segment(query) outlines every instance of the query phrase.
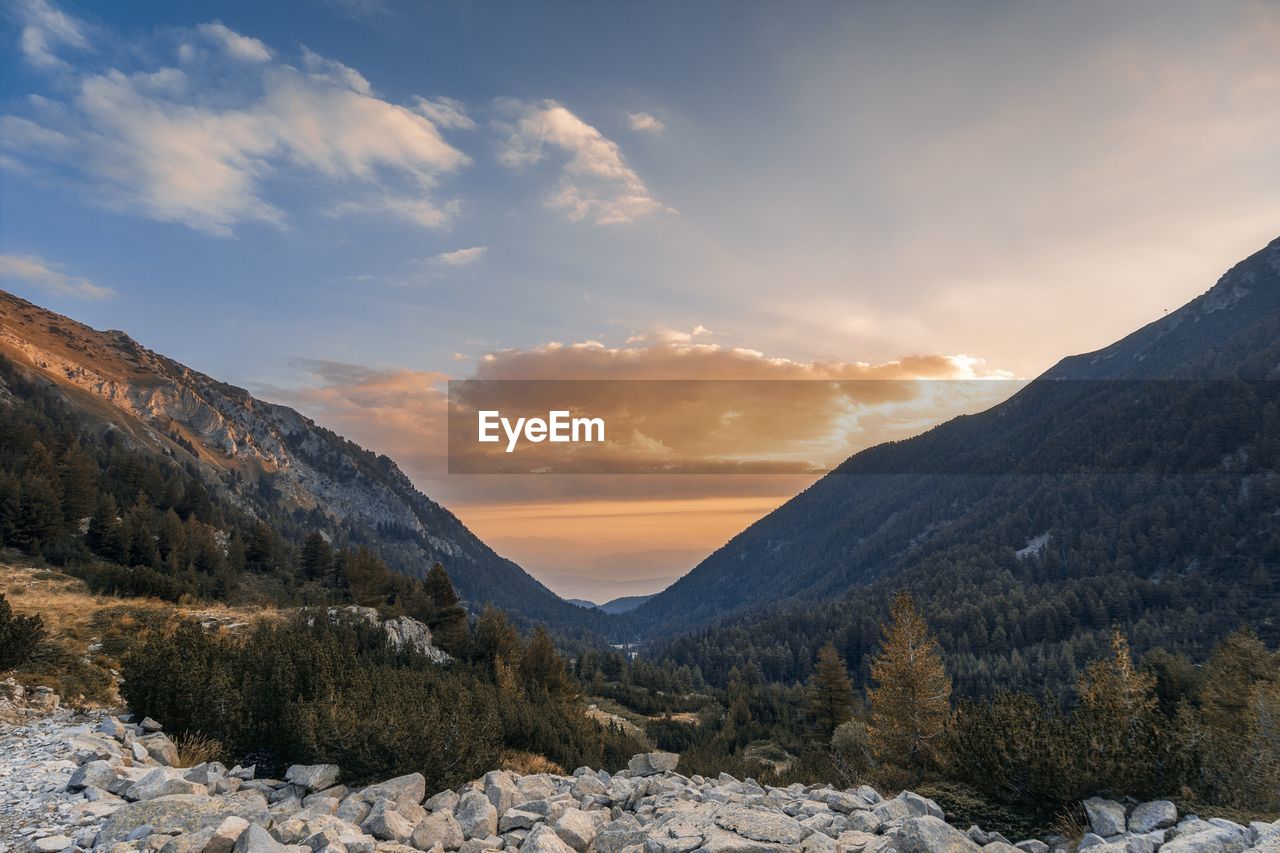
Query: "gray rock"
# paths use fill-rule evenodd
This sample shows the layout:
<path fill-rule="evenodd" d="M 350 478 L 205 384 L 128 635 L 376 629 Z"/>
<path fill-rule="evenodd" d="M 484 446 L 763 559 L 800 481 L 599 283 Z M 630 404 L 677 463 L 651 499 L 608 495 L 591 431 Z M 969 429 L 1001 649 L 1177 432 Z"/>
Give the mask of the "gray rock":
<path fill-rule="evenodd" d="M 459 794 L 451 790 L 445 790 L 427 799 L 423 804 L 424 808 L 432 812 L 441 810 L 454 811 L 460 800 Z"/>
<path fill-rule="evenodd" d="M 1220 827 L 1213 827 L 1204 831 L 1182 835 L 1163 845 L 1160 849 L 1161 853 L 1212 853 L 1239 853 L 1249 847 L 1243 836 L 1234 830 Z"/>
<path fill-rule="evenodd" d="M 884 822 L 875 812 L 864 810 L 849 813 L 845 827 L 849 830 L 875 834 L 879 832 Z"/>
<path fill-rule="evenodd" d="M 544 815 L 528 810 L 517 808 L 510 808 L 499 816 L 498 830 L 499 834 L 506 834 L 512 831 L 522 829 L 532 829 L 535 825 L 544 822 Z"/>
<path fill-rule="evenodd" d="M 1050 847 L 1045 842 L 1035 839 L 1030 839 L 1015 843 L 1014 846 L 1026 853 L 1049 853 Z"/>
<path fill-rule="evenodd" d="M 372 804 L 379 799 L 389 799 L 400 805 L 411 804 L 416 805 L 421 803 L 425 795 L 426 786 L 425 779 L 420 773 L 413 773 L 385 781 L 365 788 L 360 794 L 366 803 Z"/>
<path fill-rule="evenodd" d="M 498 811 L 482 791 L 472 790 L 462 794 L 454 815 L 463 829 L 466 839 L 485 838 L 496 834 L 498 823 Z"/>
<path fill-rule="evenodd" d="M 789 845 L 797 844 L 810 834 L 809 830 L 794 819 L 785 815 L 761 810 L 742 808 L 718 814 L 714 819 L 717 827 L 752 840 Z"/>
<path fill-rule="evenodd" d="M 945 817 L 941 808 L 933 801 L 909 791 L 902 791 L 896 799 L 900 800 L 905 803 L 912 817 L 932 816 L 941 819 Z"/>
<path fill-rule="evenodd" d="M 249 825 L 248 821 L 241 817 L 233 815 L 226 818 L 215 827 L 201 853 L 231 853 L 236 841 Z"/>
<path fill-rule="evenodd" d="M 1123 834 L 1126 830 L 1125 808 L 1115 801 L 1094 797 L 1083 802 L 1091 830 L 1098 835 L 1107 838 Z"/>
<path fill-rule="evenodd" d="M 430 850 L 432 846 L 438 844 L 446 850 L 455 850 L 461 847 L 465 840 L 463 828 L 450 811 L 440 810 L 430 814 L 417 823 L 411 836 L 411 845 L 419 850 Z"/>
<path fill-rule="evenodd" d="M 482 781 L 484 793 L 500 815 L 514 806 L 524 798 L 508 772 L 501 770 L 487 772 Z"/>
<path fill-rule="evenodd" d="M 671 752 L 652 752 L 633 756 L 628 763 L 628 772 L 633 777 L 644 777 L 674 771 L 678 765 L 679 755 Z"/>
<path fill-rule="evenodd" d="M 391 800 L 382 799 L 375 803 L 368 816 L 361 825 L 361 829 L 379 839 L 404 844 L 409 841 L 413 833 L 416 821 L 411 819 L 394 809 L 395 804 Z"/>
<path fill-rule="evenodd" d="M 520 846 L 521 853 L 572 853 L 573 849 L 558 836 L 555 831 L 543 823 L 531 831 Z"/>
<path fill-rule="evenodd" d="M 117 778 L 116 771 L 112 764 L 104 760 L 92 760 L 84 763 L 73 773 L 67 784 L 67 791 L 80 791 L 89 786 L 105 789 Z"/>
<path fill-rule="evenodd" d="M 575 808 L 570 808 L 565 810 L 554 823 L 553 828 L 562 841 L 579 853 L 583 853 L 592 846 L 601 828 L 606 822 L 605 814 L 600 811 L 585 811 Z"/>
<path fill-rule="evenodd" d="M 159 764 L 170 767 L 177 767 L 180 761 L 176 746 L 164 733 L 154 733 L 141 738 L 141 742 L 151 757 Z"/>
<path fill-rule="evenodd" d="M 960 853 L 979 850 L 979 846 L 964 833 L 934 815 L 908 817 L 898 829 L 894 830 L 891 837 L 898 853 Z"/>
<path fill-rule="evenodd" d="M 1142 803 L 1136 806 L 1130 814 L 1128 820 L 1128 828 L 1130 832 L 1139 833 L 1147 833 L 1157 829 L 1161 829 L 1174 826 L 1177 821 L 1177 810 L 1173 803 L 1165 800 Z"/>
<path fill-rule="evenodd" d="M 264 799 L 254 792 L 241 792 L 227 796 L 214 798 L 184 795 L 168 796 L 128 804 L 115 811 L 102 826 L 97 843 L 101 846 L 124 840 L 137 827 L 151 823 L 159 833 L 178 834 L 197 831 L 207 826 L 221 824 L 226 817 L 236 816 L 255 824 L 269 824 L 271 818 Z"/>
<path fill-rule="evenodd" d="M 291 765 L 286 771 L 285 777 L 288 782 L 305 788 L 309 791 L 319 791 L 334 785 L 338 780 L 340 771 L 338 766 L 333 764 L 316 764 L 314 765 Z"/>
<path fill-rule="evenodd" d="M 34 853 L 56 853 L 73 846 L 73 840 L 65 835 L 52 835 L 38 839 L 31 843 L 30 850 Z"/>
<path fill-rule="evenodd" d="M 239 835 L 233 847 L 233 853 L 284 853 L 292 848 L 278 842 L 261 826 L 251 825 Z"/>

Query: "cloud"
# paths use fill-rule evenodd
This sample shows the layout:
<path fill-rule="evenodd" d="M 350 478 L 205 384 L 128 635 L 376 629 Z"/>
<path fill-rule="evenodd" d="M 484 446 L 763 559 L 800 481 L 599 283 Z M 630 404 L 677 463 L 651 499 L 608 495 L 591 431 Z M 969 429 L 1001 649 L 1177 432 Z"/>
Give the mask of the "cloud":
<path fill-rule="evenodd" d="M 473 264 L 481 260 L 488 250 L 486 246 L 475 246 L 442 253 L 433 256 L 432 261 L 438 264 L 451 267 L 459 267 Z"/>
<path fill-rule="evenodd" d="M 69 64 L 55 53 L 56 48 L 65 47 L 81 50 L 87 49 L 89 44 L 85 29 L 80 22 L 57 9 L 44 0 L 23 0 L 17 4 L 17 14 L 22 26 L 20 37 L 20 47 L 24 56 L 30 64 L 38 68 L 51 69 L 67 68 Z"/>
<path fill-rule="evenodd" d="M 102 300 L 116 296 L 115 291 L 109 287 L 95 284 L 87 279 L 62 272 L 39 257 L 27 255 L 6 255 L 0 255 L 0 280 L 14 279 L 28 282 L 51 294 L 90 300 Z"/>
<path fill-rule="evenodd" d="M 502 101 L 499 108 L 513 116 L 512 121 L 499 124 L 506 137 L 499 147 L 498 159 L 505 165 L 516 170 L 544 160 L 548 146 L 570 155 L 562 168 L 559 186 L 546 202 L 549 207 L 563 210 L 571 221 L 590 219 L 601 225 L 630 223 L 667 208 L 655 199 L 639 176 L 626 162 L 617 144 L 556 101 L 549 100 L 536 103 Z"/>
<path fill-rule="evenodd" d="M 476 127 L 475 122 L 466 114 L 465 109 L 461 102 L 447 97 L 439 97 L 432 99 L 416 98 L 417 110 L 439 127 L 451 129 L 472 129 Z"/>
<path fill-rule="evenodd" d="M 248 221 L 284 224 L 287 214 L 266 197 L 266 185 L 321 176 L 341 198 L 330 210 L 389 214 L 428 229 L 445 226 L 457 209 L 456 202 L 434 198 L 439 177 L 465 167 L 470 160 L 442 137 L 439 126 L 421 111 L 380 99 L 359 72 L 304 48 L 297 66 L 275 60 L 265 45 L 215 22 L 198 27 L 190 36 L 214 41 L 224 49 L 213 52 L 195 50 L 187 40 L 178 65 L 75 76 L 64 100 L 33 99 L 32 115 L 0 118 L 22 133 L 2 140 L 10 157 L 25 165 L 43 163 L 70 172 L 99 204 L 221 235 Z M 59 145 L 35 145 L 40 133 L 59 140 Z"/>
<path fill-rule="evenodd" d="M 234 32 L 219 21 L 199 25 L 197 31 L 220 45 L 228 55 L 234 58 L 251 62 L 268 62 L 272 57 L 270 50 L 260 40 Z"/>
<path fill-rule="evenodd" d="M 638 132 L 657 134 L 662 133 L 665 129 L 665 124 L 658 118 L 648 113 L 641 112 L 628 114 L 628 122 L 631 129 Z"/>

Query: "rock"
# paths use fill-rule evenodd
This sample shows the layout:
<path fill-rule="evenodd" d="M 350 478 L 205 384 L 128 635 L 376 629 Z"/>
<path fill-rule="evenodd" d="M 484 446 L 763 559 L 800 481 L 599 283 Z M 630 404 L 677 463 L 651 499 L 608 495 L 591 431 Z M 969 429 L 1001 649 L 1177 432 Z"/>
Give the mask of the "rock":
<path fill-rule="evenodd" d="M 462 794 L 454 815 L 462 828 L 466 839 L 484 838 L 497 834 L 498 812 L 484 792 L 472 790 Z"/>
<path fill-rule="evenodd" d="M 143 737 L 140 741 L 152 759 L 163 766 L 174 767 L 178 766 L 180 761 L 176 746 L 168 736 L 162 733 L 154 733 Z"/>
<path fill-rule="evenodd" d="M 555 831 L 543 823 L 531 831 L 519 848 L 522 853 L 572 853 L 573 849 L 558 836 Z"/>
<path fill-rule="evenodd" d="M 233 853 L 284 853 L 291 848 L 277 842 L 265 829 L 257 825 L 251 825 L 239 835 L 232 849 Z"/>
<path fill-rule="evenodd" d="M 848 815 L 846 827 L 849 830 L 873 834 L 879 833 L 884 822 L 878 815 L 873 812 L 865 810 L 852 812 Z"/>
<path fill-rule="evenodd" d="M 499 818 L 498 833 L 504 835 L 514 830 L 525 829 L 531 829 L 536 825 L 543 822 L 544 815 L 528 810 L 517 808 L 512 808 L 502 813 Z"/>
<path fill-rule="evenodd" d="M 241 817 L 233 815 L 226 818 L 216 826 L 207 843 L 200 853 L 231 853 L 236 841 L 249 825 L 248 821 Z"/>
<path fill-rule="evenodd" d="M 160 723 L 149 717 L 145 717 L 139 724 L 143 731 L 150 733 L 153 733 L 161 731 L 163 727 Z"/>
<path fill-rule="evenodd" d="M 441 810 L 454 811 L 460 800 L 459 794 L 451 790 L 445 790 L 427 799 L 423 804 L 424 808 L 432 812 Z"/>
<path fill-rule="evenodd" d="M 743 808 L 717 815 L 714 820 L 716 825 L 723 829 L 752 840 L 790 845 L 797 844 L 809 834 L 808 830 L 792 818 L 782 814 L 760 810 Z"/>
<path fill-rule="evenodd" d="M 310 791 L 319 791 L 334 785 L 339 779 L 339 766 L 331 764 L 317 764 L 315 765 L 291 765 L 286 771 L 285 777 L 288 782 L 306 788 Z"/>
<path fill-rule="evenodd" d="M 128 787 L 123 793 L 128 800 L 147 800 L 172 795 L 208 796 L 207 787 L 185 780 L 180 769 L 169 767 L 155 767 L 139 780 Z"/>
<path fill-rule="evenodd" d="M 369 786 L 361 792 L 362 799 L 371 805 L 379 799 L 389 799 L 400 805 L 411 804 L 416 805 L 421 803 L 425 795 L 426 787 L 425 778 L 419 773 L 412 773 Z"/>
<path fill-rule="evenodd" d="M 628 763 L 628 773 L 634 777 L 644 777 L 674 771 L 678 765 L 679 755 L 671 752 L 653 752 L 633 756 Z"/>
<path fill-rule="evenodd" d="M 73 840 L 65 835 L 53 835 L 38 839 L 31 843 L 30 850 L 34 853 L 56 853 L 73 846 Z"/>
<path fill-rule="evenodd" d="M 1050 848 L 1049 845 L 1039 840 L 1031 839 L 1018 842 L 1013 845 L 1026 853 L 1049 853 Z"/>
<path fill-rule="evenodd" d="M 73 773 L 67 784 L 67 791 L 79 791 L 91 786 L 97 788 L 106 789 L 117 777 L 116 771 L 112 764 L 104 760 L 92 760 L 84 763 Z"/>
<path fill-rule="evenodd" d="M 1239 853 L 1248 847 L 1244 837 L 1234 830 L 1218 827 L 1214 827 L 1203 831 L 1179 836 L 1159 848 L 1162 853 L 1214 853 Z"/>
<path fill-rule="evenodd" d="M 215 798 L 184 795 L 167 796 L 128 804 L 116 810 L 101 828 L 96 845 L 101 846 L 124 840 L 134 829 L 145 824 L 152 824 L 158 832 L 170 834 L 193 832 L 210 825 L 217 826 L 227 817 L 237 816 L 251 823 L 267 825 L 271 819 L 265 800 L 254 792 L 240 792 L 235 794 Z"/>
<path fill-rule="evenodd" d="M 887 823 L 905 820 L 913 816 L 910 805 L 904 800 L 900 798 L 889 799 L 872 806 L 871 810 L 882 822 Z"/>
<path fill-rule="evenodd" d="M 594 842 L 601 828 L 606 822 L 605 814 L 600 811 L 585 811 L 575 808 L 570 808 L 565 810 L 554 823 L 553 828 L 562 841 L 579 853 L 584 853 Z"/>
<path fill-rule="evenodd" d="M 1091 831 L 1105 839 L 1123 834 L 1126 830 L 1125 808 L 1115 801 L 1094 797 L 1083 802 Z"/>
<path fill-rule="evenodd" d="M 1128 817 L 1128 828 L 1130 832 L 1142 834 L 1155 830 L 1174 826 L 1177 821 L 1177 810 L 1173 803 L 1165 800 L 1142 803 L 1135 807 Z"/>
<path fill-rule="evenodd" d="M 516 805 L 522 798 L 521 793 L 507 771 L 498 770 L 486 773 L 483 779 L 483 791 L 500 815 Z"/>
<path fill-rule="evenodd" d="M 461 847 L 465 840 L 463 828 L 450 811 L 440 810 L 430 814 L 417 823 L 411 835 L 411 845 L 419 850 L 430 850 L 436 843 L 447 850 L 455 850 Z"/>
<path fill-rule="evenodd" d="M 911 816 L 915 817 L 930 816 L 943 819 L 944 815 L 942 809 L 933 801 L 909 791 L 902 791 L 896 799 L 900 800 L 905 803 Z"/>
<path fill-rule="evenodd" d="M 395 803 L 389 800 L 382 799 L 375 803 L 368 816 L 361 825 L 361 829 L 379 839 L 396 842 L 403 844 L 409 841 L 415 828 L 415 821 L 395 810 Z"/>
<path fill-rule="evenodd" d="M 936 816 L 926 815 L 906 818 L 898 829 L 894 830 L 891 837 L 898 853 L 962 853 L 962 851 L 975 851 L 981 849 L 967 835 Z"/>

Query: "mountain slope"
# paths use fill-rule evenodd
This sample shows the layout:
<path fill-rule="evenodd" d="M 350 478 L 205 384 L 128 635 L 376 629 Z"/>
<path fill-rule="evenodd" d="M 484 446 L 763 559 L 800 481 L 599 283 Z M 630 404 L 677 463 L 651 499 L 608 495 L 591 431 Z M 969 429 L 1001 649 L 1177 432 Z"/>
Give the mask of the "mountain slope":
<path fill-rule="evenodd" d="M 121 331 L 100 332 L 0 290 L 0 354 L 49 381 L 85 422 L 156 456 L 167 457 L 199 473 L 201 479 L 262 520 L 283 512 L 301 527 L 322 531 L 330 540 L 371 547 L 395 570 L 421 578 L 436 560 L 446 565 L 461 596 L 474 607 L 488 601 L 528 617 L 583 625 L 583 610 L 561 600 L 512 561 L 500 557 L 466 528 L 453 514 L 417 491 L 392 460 L 365 450 L 289 408 L 258 400 L 244 390 L 213 379 L 147 349 Z"/>
<path fill-rule="evenodd" d="M 1231 269 L 1211 290 L 1172 314 L 1095 353 L 1067 358 L 1009 400 L 979 415 L 957 418 L 915 438 L 865 450 L 746 530 L 627 618 L 640 633 L 656 636 L 788 602 L 830 599 L 854 591 L 954 582 L 953 600 L 981 607 L 984 590 L 1027 589 L 1051 575 L 1061 587 L 1087 578 L 1128 579 L 1174 591 L 1167 604 L 1201 581 L 1224 596 L 1248 586 L 1255 600 L 1276 603 L 1280 542 L 1274 532 L 1280 497 L 1276 468 L 1280 427 L 1280 243 L 1279 239 Z M 830 618 L 827 628 L 849 627 L 848 619 L 797 605 L 787 612 L 799 622 Z M 707 639 L 742 648 L 740 635 Z M 858 643 L 850 637 L 846 647 L 856 661 Z M 1129 620 L 1130 609 L 1119 605 L 1114 611 Z M 993 616 L 983 631 L 999 628 Z"/>

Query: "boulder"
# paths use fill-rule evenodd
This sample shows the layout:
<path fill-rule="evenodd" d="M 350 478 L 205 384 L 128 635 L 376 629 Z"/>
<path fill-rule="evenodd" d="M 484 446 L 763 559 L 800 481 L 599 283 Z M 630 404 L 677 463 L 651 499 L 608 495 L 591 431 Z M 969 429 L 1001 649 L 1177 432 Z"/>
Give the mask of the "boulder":
<path fill-rule="evenodd" d="M 92 760 L 84 763 L 73 773 L 67 784 L 67 791 L 80 791 L 89 786 L 105 789 L 118 777 L 113 765 L 104 760 Z"/>
<path fill-rule="evenodd" d="M 428 815 L 418 822 L 411 836 L 410 844 L 419 850 L 429 850 L 437 844 L 447 850 L 455 850 L 461 847 L 465 840 L 463 828 L 451 812 L 446 810 L 439 810 Z"/>
<path fill-rule="evenodd" d="M 454 815 L 462 828 L 466 839 L 484 838 L 497 834 L 498 812 L 484 792 L 472 790 L 462 794 Z"/>
<path fill-rule="evenodd" d="M 963 832 L 951 826 L 936 816 L 926 815 L 907 818 L 891 835 L 895 847 L 898 853 L 961 853 L 982 849 Z"/>
<path fill-rule="evenodd" d="M 142 737 L 141 741 L 151 758 L 161 765 L 171 767 L 177 767 L 180 762 L 177 748 L 167 735 L 159 732 Z"/>
<path fill-rule="evenodd" d="M 1162 853 L 1214 853 L 1240 853 L 1249 846 L 1243 836 L 1234 830 L 1218 827 L 1199 832 L 1181 835 L 1159 848 Z"/>
<path fill-rule="evenodd" d="M 628 773 L 633 777 L 644 777 L 674 771 L 678 765 L 679 755 L 671 752 L 652 752 L 633 756 L 628 763 Z"/>
<path fill-rule="evenodd" d="M 486 773 L 482 781 L 484 793 L 500 815 L 504 813 L 523 800 L 523 796 L 507 771 L 499 770 Z"/>
<path fill-rule="evenodd" d="M 145 824 L 151 824 L 157 833 L 176 834 L 195 832 L 205 827 L 219 825 L 228 817 L 239 817 L 250 823 L 267 825 L 271 819 L 264 799 L 254 792 L 242 792 L 217 798 L 185 795 L 166 796 L 128 804 L 116 810 L 102 826 L 97 841 L 99 847 L 123 840 L 134 830 Z"/>
<path fill-rule="evenodd" d="M 585 811 L 575 808 L 567 808 L 554 823 L 553 828 L 562 841 L 579 853 L 583 853 L 592 846 L 601 828 L 606 822 L 606 815 L 600 811 Z"/>
<path fill-rule="evenodd" d="M 339 780 L 339 766 L 331 764 L 317 764 L 315 765 L 292 765 L 286 771 L 285 777 L 287 781 L 295 785 L 303 787 L 311 791 L 319 791 L 332 786 Z"/>
<path fill-rule="evenodd" d="M 289 853 L 305 851 L 310 852 L 308 848 L 284 845 L 276 841 L 265 829 L 257 825 L 251 825 L 239 835 L 232 849 L 233 853 Z"/>
<path fill-rule="evenodd" d="M 572 853 L 573 849 L 558 836 L 555 831 L 543 823 L 531 831 L 520 846 L 521 853 Z"/>
<path fill-rule="evenodd" d="M 1128 818 L 1128 828 L 1130 832 L 1142 834 L 1174 826 L 1177 821 L 1177 810 L 1172 802 L 1164 800 L 1139 804 L 1133 809 Z"/>
<path fill-rule="evenodd" d="M 416 805 L 421 803 L 425 795 L 426 787 L 425 778 L 419 773 L 412 773 L 369 786 L 361 792 L 362 799 L 371 805 L 379 799 L 389 799 L 400 805 L 411 804 Z"/>
<path fill-rule="evenodd" d="M 249 824 L 244 818 L 233 815 L 226 818 L 215 827 L 201 853 L 231 853 L 237 839 L 248 828 Z"/>
<path fill-rule="evenodd" d="M 30 850 L 34 853 L 58 853 L 63 850 L 72 847 L 74 843 L 72 839 L 64 835 L 51 835 L 33 841 L 30 845 Z"/>
<path fill-rule="evenodd" d="M 718 814 L 714 819 L 715 825 L 725 830 L 755 841 L 768 842 L 787 845 L 796 845 L 811 832 L 793 818 L 779 813 L 756 809 L 740 808 Z"/>
<path fill-rule="evenodd" d="M 395 803 L 389 800 L 382 799 L 375 803 L 368 816 L 361 825 L 361 829 L 379 839 L 404 844 L 409 841 L 413 833 L 416 821 L 395 810 Z"/>
<path fill-rule="evenodd" d="M 1117 802 L 1097 797 L 1093 797 L 1083 802 L 1090 828 L 1096 834 L 1104 838 L 1109 838 L 1123 834 L 1126 830 L 1125 808 Z"/>

